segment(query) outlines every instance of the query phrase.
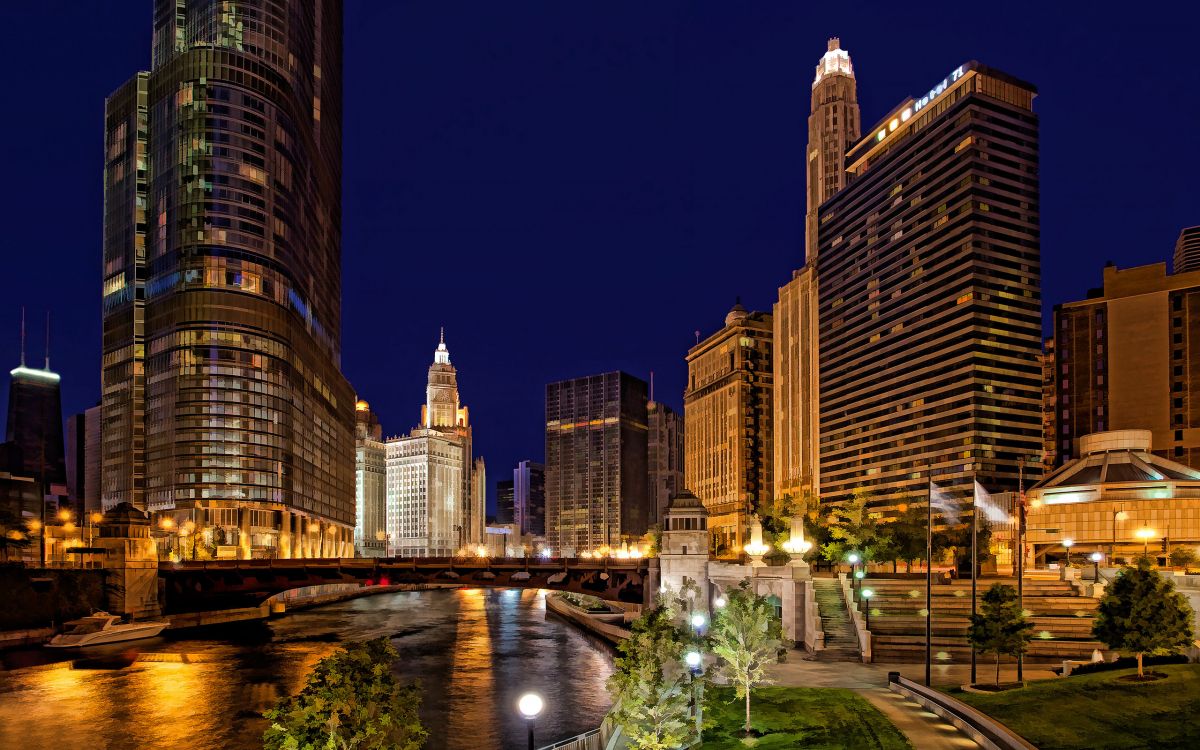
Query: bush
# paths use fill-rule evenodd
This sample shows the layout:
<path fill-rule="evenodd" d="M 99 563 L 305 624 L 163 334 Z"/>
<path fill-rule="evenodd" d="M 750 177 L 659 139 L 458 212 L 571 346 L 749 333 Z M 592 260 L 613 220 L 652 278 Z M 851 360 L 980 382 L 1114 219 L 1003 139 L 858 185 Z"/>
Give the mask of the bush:
<path fill-rule="evenodd" d="M 1117 670 L 1137 668 L 1137 657 L 1121 657 L 1111 662 L 1096 662 L 1073 668 L 1070 676 L 1080 675 Z M 1143 657 L 1143 665 L 1150 666 L 1176 664 L 1185 664 L 1189 661 L 1187 656 L 1182 654 L 1173 654 L 1171 655 Z M 1058 668 L 1057 672 L 1061 674 L 1062 670 Z"/>

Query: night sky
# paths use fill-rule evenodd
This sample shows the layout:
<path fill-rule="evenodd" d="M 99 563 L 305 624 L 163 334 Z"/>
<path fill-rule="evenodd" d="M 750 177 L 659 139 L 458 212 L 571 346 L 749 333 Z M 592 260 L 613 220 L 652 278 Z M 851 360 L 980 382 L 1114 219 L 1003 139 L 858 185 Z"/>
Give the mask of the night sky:
<path fill-rule="evenodd" d="M 714 332 L 737 295 L 752 309 L 770 309 L 778 288 L 803 261 L 804 151 L 811 80 L 829 36 L 840 36 L 854 63 L 865 131 L 903 97 L 920 93 L 967 59 L 975 59 L 1037 84 L 1040 92 L 1044 312 L 1099 285 L 1106 259 L 1125 267 L 1169 259 L 1180 227 L 1200 224 L 1200 66 L 1196 54 L 1200 10 L 1158 11 L 1159 4 L 1120 4 L 1140 16 L 1098 10 L 1107 3 L 1057 1 L 968 3 L 652 2 L 397 2 L 346 0 L 343 367 L 352 384 L 380 415 L 387 435 L 405 432 L 416 424 L 439 326 L 443 326 L 492 487 L 521 458 L 541 459 L 544 383 L 618 368 L 656 380 L 657 399 L 681 408 L 685 352 L 695 335 Z M 30 308 L 30 363 L 41 363 L 44 310 L 54 311 L 53 367 L 63 374 L 64 416 L 92 405 L 99 396 L 103 99 L 150 60 L 151 2 L 45 1 L 2 4 L 0 68 L 7 72 L 0 140 L 4 145 L 4 267 L 0 313 L 0 363 L 17 364 L 20 304 Z"/>

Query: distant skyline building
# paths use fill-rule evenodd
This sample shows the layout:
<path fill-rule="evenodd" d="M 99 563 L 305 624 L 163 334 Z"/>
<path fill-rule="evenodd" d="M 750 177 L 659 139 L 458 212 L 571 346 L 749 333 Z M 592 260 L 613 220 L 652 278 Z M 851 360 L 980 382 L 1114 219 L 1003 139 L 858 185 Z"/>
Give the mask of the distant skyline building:
<path fill-rule="evenodd" d="M 22 318 L 20 365 L 10 371 L 5 442 L 3 451 L 5 464 L 0 469 L 13 475 L 33 478 L 41 487 L 40 496 L 57 495 L 63 503 L 68 496 L 66 458 L 61 401 L 60 375 L 50 369 L 48 345 L 43 368 L 27 367 L 24 349 L 24 318 Z M 40 516 L 40 508 L 26 508 Z"/>
<path fill-rule="evenodd" d="M 495 524 L 500 525 L 514 524 L 515 510 L 515 481 L 511 479 L 497 480 L 497 510 Z"/>
<path fill-rule="evenodd" d="M 1103 268 L 1103 287 L 1090 291 L 1086 299 L 1055 305 L 1053 314 L 1054 392 L 1053 415 L 1057 466 L 1062 466 L 1080 453 L 1078 441 L 1089 434 L 1117 430 L 1148 430 L 1154 454 L 1200 470 L 1200 270 L 1168 274 L 1165 262 L 1125 269 L 1110 265 Z"/>
<path fill-rule="evenodd" d="M 872 505 L 886 513 L 904 503 L 925 498 L 929 475 L 959 498 L 968 495 L 975 477 L 992 492 L 1016 491 L 1019 461 L 1024 457 L 1026 483 L 1036 482 L 1042 448 L 1041 298 L 1038 163 L 1038 119 L 1032 109 L 1034 86 L 972 61 L 954 69 L 921 96 L 902 100 L 845 157 L 850 183 L 820 206 L 817 263 L 819 306 L 820 487 L 823 502 L 840 502 L 859 490 L 869 493 Z"/>
<path fill-rule="evenodd" d="M 102 407 L 98 404 L 82 412 L 71 416 L 67 421 L 66 458 L 68 495 L 78 517 L 84 514 L 102 510 L 100 499 L 100 464 Z"/>
<path fill-rule="evenodd" d="M 137 73 L 105 101 L 102 311 L 103 503 L 108 509 L 123 501 L 155 513 L 193 521 L 207 534 L 220 532 L 241 558 L 349 554 L 355 520 L 354 393 L 341 371 L 342 1 L 252 0 L 237 2 L 154 0 L 151 71 Z M 309 534 L 321 534 L 322 545 L 310 545 Z"/>
<path fill-rule="evenodd" d="M 846 185 L 845 154 L 861 135 L 855 74 L 849 53 L 841 48 L 839 38 L 831 38 L 816 70 L 812 86 L 806 148 L 806 187 L 805 266 L 794 272 L 792 279 L 778 290 L 778 302 L 773 306 L 774 448 L 774 497 L 799 497 L 819 493 L 818 378 L 818 342 L 816 261 L 818 250 L 818 208 Z"/>
<path fill-rule="evenodd" d="M 620 546 L 623 542 L 635 540 L 646 532 L 649 509 L 647 450 L 647 382 L 620 371 L 555 382 L 546 386 L 546 536 L 554 553 L 567 556 Z"/>
<path fill-rule="evenodd" d="M 429 367 L 425 403 L 421 408 L 421 423 L 406 436 L 386 440 L 387 533 L 389 540 L 389 556 L 450 556 L 483 542 L 484 527 L 481 507 L 477 509 L 478 487 L 473 481 L 472 435 L 468 409 L 460 403 L 456 369 L 452 365 L 443 332 L 435 351 L 433 364 Z"/>
<path fill-rule="evenodd" d="M 671 498 L 684 489 L 684 427 L 683 416 L 664 404 L 651 399 L 647 404 L 648 422 L 648 456 L 650 504 L 651 516 L 648 523 L 661 525 Z"/>
<path fill-rule="evenodd" d="M 513 503 L 514 513 L 512 523 L 516 524 L 523 536 L 543 536 L 545 532 L 545 512 L 546 508 L 545 485 L 545 468 L 543 464 L 527 460 L 519 462 L 513 473 Z"/>
<path fill-rule="evenodd" d="M 708 528 L 719 553 L 739 551 L 748 539 L 750 517 L 771 500 L 773 477 L 773 408 L 772 349 L 773 321 L 770 313 L 749 312 L 738 302 L 725 317 L 724 327 L 691 348 L 687 354 L 688 378 L 684 397 L 685 449 L 685 487 L 702 500 L 709 513 Z"/>
<path fill-rule="evenodd" d="M 470 483 L 470 503 L 468 507 L 466 526 L 467 530 L 466 535 L 469 542 L 478 545 L 485 541 L 486 524 L 487 476 L 485 459 L 481 456 L 476 456 L 471 468 Z"/>
<path fill-rule="evenodd" d="M 379 557 L 387 555 L 387 522 L 386 449 L 379 421 L 367 401 L 359 400 L 356 404 L 355 452 L 356 458 L 356 523 L 354 531 L 354 544 L 356 555 L 364 557 Z"/>
<path fill-rule="evenodd" d="M 1172 264 L 1173 273 L 1184 273 L 1200 270 L 1200 225 L 1182 229 L 1176 244 Z"/>

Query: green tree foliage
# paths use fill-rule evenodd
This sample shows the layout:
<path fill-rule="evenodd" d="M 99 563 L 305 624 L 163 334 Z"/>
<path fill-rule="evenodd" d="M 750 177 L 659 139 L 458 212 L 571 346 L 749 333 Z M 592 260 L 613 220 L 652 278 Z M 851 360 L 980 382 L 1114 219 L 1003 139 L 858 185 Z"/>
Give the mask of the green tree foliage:
<path fill-rule="evenodd" d="M 780 649 L 785 646 L 780 619 L 776 616 L 775 607 L 766 597 L 756 595 L 750 588 L 748 580 L 743 580 L 738 587 L 726 591 L 726 605 L 718 611 L 713 621 L 709 639 L 712 651 L 718 658 L 717 674 L 735 687 L 736 697 L 745 701 L 745 731 L 749 735 L 751 715 L 751 691 L 754 686 L 770 683 L 766 676 L 766 666 L 777 660 Z"/>
<path fill-rule="evenodd" d="M 1192 621 L 1193 613 L 1185 598 L 1174 589 L 1174 583 L 1155 572 L 1147 560 L 1142 560 L 1136 568 L 1127 568 L 1121 571 L 1100 602 L 1093 625 L 1093 635 L 1114 650 L 1137 655 L 1138 676 L 1143 677 L 1143 654 L 1174 654 L 1190 645 L 1193 637 Z"/>
<path fill-rule="evenodd" d="M 686 745 L 696 739 L 694 725 L 690 718 L 691 682 L 684 660 L 684 654 L 689 645 L 685 630 L 680 627 L 677 614 L 672 608 L 661 606 L 646 612 L 633 623 L 630 637 L 618 646 L 622 655 L 616 659 L 616 670 L 606 684 L 613 702 L 608 717 L 620 727 L 630 746 L 639 750 L 672 750 Z"/>
<path fill-rule="evenodd" d="M 1032 636 L 1033 624 L 1026 619 L 1019 602 L 1016 590 L 1011 586 L 998 583 L 991 586 L 982 596 L 980 613 L 971 615 L 971 622 L 968 632 L 968 640 L 974 648 L 984 653 L 995 654 L 996 684 L 1000 684 L 1000 655 L 1018 656 L 1024 653 Z"/>
<path fill-rule="evenodd" d="M 1196 563 L 1197 559 L 1197 555 L 1194 548 L 1187 546 L 1180 546 L 1175 548 L 1170 552 L 1169 557 L 1170 563 L 1174 566 L 1187 568 Z"/>
<path fill-rule="evenodd" d="M 821 546 L 821 554 L 827 561 L 835 563 L 842 561 L 849 552 L 856 551 L 865 556 L 869 555 L 871 546 L 876 540 L 878 521 L 868 510 L 868 493 L 857 489 L 848 499 L 830 509 L 826 525 L 828 530 L 829 540 Z"/>
<path fill-rule="evenodd" d="M 421 697 L 419 686 L 398 684 L 391 669 L 399 654 L 386 637 L 370 641 L 352 643 L 321 660 L 307 678 L 305 685 L 298 695 L 283 699 L 263 715 L 272 723 L 264 735 L 264 750 L 420 750 L 428 736 L 417 715 Z"/>

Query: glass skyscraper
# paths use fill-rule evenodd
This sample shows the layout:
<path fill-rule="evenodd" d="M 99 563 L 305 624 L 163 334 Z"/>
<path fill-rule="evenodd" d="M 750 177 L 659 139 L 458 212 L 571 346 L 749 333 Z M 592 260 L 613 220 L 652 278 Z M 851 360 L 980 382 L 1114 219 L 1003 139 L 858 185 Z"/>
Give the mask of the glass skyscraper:
<path fill-rule="evenodd" d="M 342 3 L 338 0 L 250 0 L 233 4 L 214 0 L 154 0 L 152 71 L 137 73 L 106 101 L 103 311 L 103 445 L 102 494 L 105 508 L 124 501 L 154 512 L 179 515 L 215 537 L 224 554 L 283 557 L 345 554 L 355 520 L 354 393 L 340 371 L 341 231 Z"/>

